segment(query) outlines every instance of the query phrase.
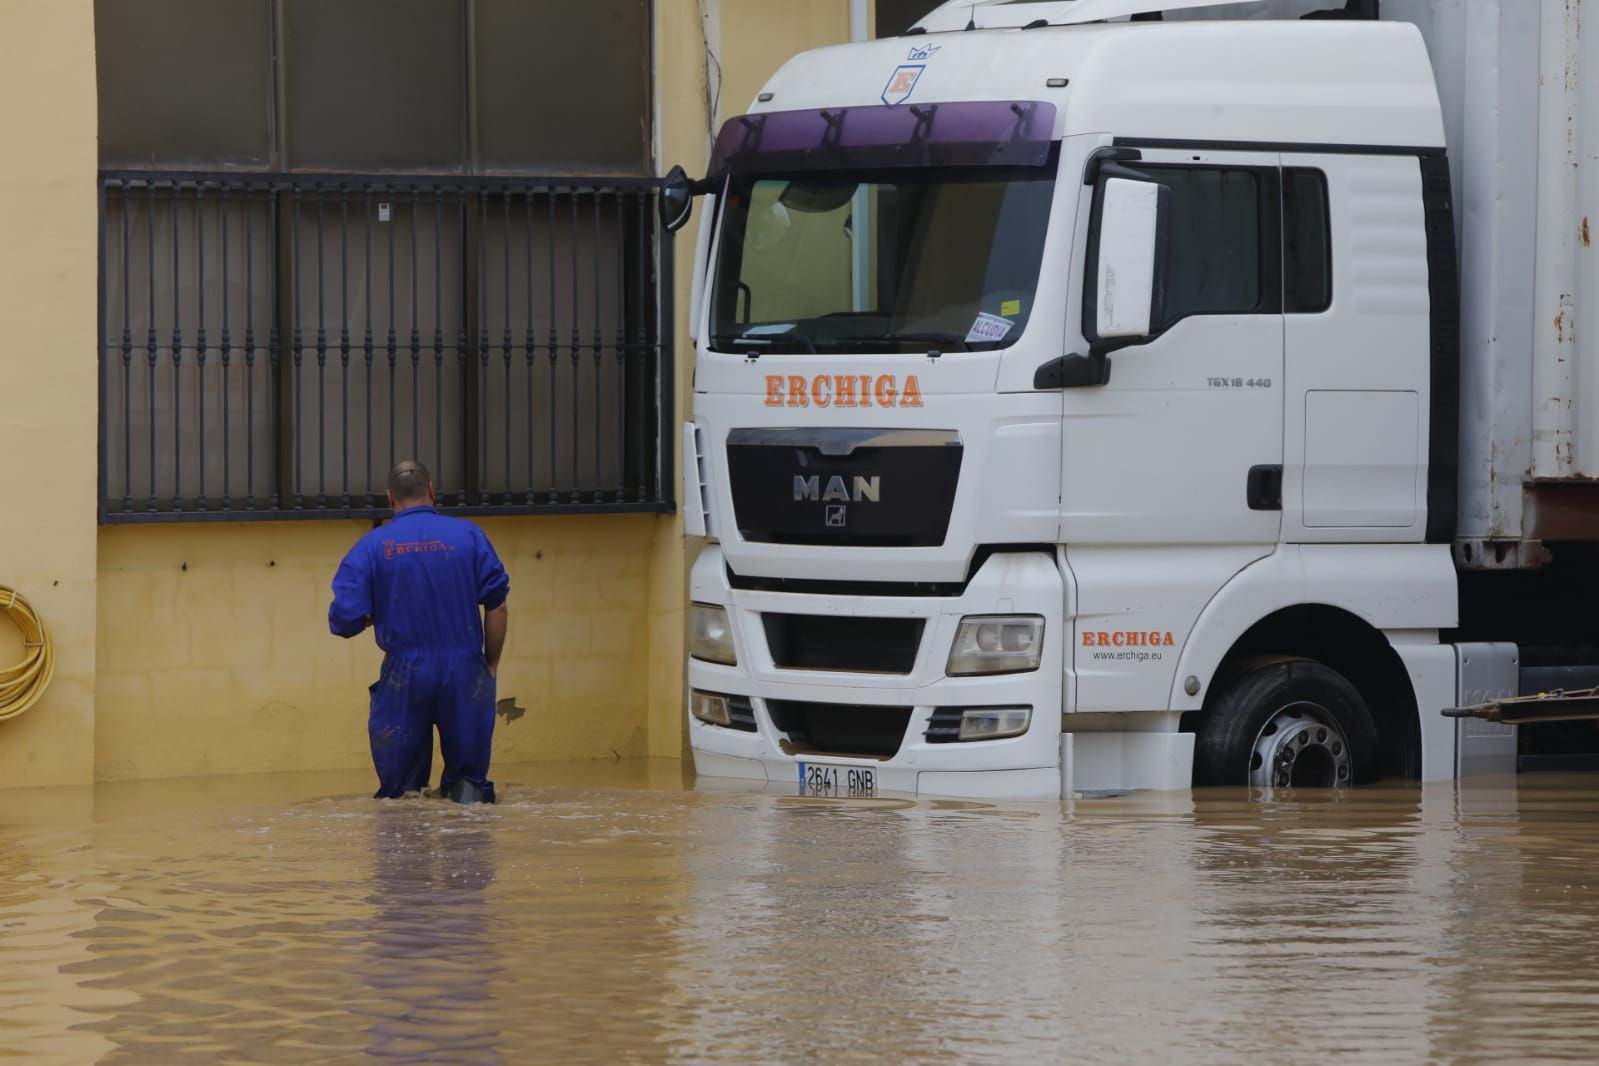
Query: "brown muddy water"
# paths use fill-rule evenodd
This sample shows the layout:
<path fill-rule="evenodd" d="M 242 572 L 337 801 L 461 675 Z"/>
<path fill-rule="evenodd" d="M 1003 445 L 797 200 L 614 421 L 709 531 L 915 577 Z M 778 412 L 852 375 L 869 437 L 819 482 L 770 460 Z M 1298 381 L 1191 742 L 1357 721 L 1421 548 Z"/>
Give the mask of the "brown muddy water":
<path fill-rule="evenodd" d="M 675 764 L 499 768 L 505 802 L 493 808 L 364 799 L 369 774 L 299 775 L 0 793 L 0 1059 L 31 1063 L 668 1062 L 1041 1061 L 1232 1063 L 1596 1061 L 1599 1053 L 1599 777 L 1532 777 L 1470 787 L 1384 788 L 1253 801 L 1239 791 L 1057 803 L 808 800 L 727 783 L 685 782 Z"/>

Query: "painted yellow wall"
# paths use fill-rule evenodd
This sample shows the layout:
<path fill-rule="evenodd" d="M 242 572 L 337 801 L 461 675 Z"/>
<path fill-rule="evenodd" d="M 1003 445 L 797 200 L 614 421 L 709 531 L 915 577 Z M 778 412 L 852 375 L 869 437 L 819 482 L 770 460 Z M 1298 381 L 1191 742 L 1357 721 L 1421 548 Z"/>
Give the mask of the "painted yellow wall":
<path fill-rule="evenodd" d="M 654 757 L 683 757 L 686 753 L 685 688 L 686 668 L 685 610 L 688 543 L 678 514 L 660 520 L 650 566 L 648 619 L 649 657 L 647 672 L 647 752 Z M 680 161 L 696 177 L 703 172 L 707 154 L 706 67 L 699 0 L 657 0 L 655 7 L 655 69 L 658 122 L 657 155 L 663 170 Z M 694 245 L 703 212 L 696 212 L 694 220 L 675 237 L 673 321 L 677 324 L 674 394 L 679 420 L 690 412 L 693 346 L 686 336 L 686 319 Z M 681 449 L 674 446 L 676 486 L 681 484 Z"/>
<path fill-rule="evenodd" d="M 18 719 L 0 723 L 0 787 L 88 783 L 93 773 L 97 455 L 97 279 L 96 106 L 92 3 L 88 0 L 5 0 L 0 5 L 0 226 L 0 511 L 0 582 L 25 594 L 52 630 L 59 658 L 56 680 L 43 701 Z M 0 652 L 8 666 L 15 661 L 19 641 L 9 632 Z"/>
<path fill-rule="evenodd" d="M 370 765 L 366 738 L 367 686 L 376 679 L 381 657 L 369 633 L 346 642 L 327 633 L 326 618 L 332 573 L 343 553 L 370 526 L 355 521 L 169 527 L 112 527 L 101 532 L 98 706 L 95 746 L 98 778 L 108 780 L 267 771 L 358 768 Z M 512 582 L 510 630 L 498 695 L 514 698 L 526 714 L 497 724 L 493 757 L 500 762 L 627 757 L 645 754 L 648 578 L 656 518 L 640 515 L 492 519 L 481 523 L 507 566 Z"/>
<path fill-rule="evenodd" d="M 92 0 L 0 0 L 0 291 L 0 317 L 8 346 L 0 355 L 0 452 L 8 464 L 0 517 L 0 584 L 18 585 L 51 624 L 61 661 L 48 699 L 19 720 L 0 724 L 0 787 L 273 770 L 361 769 L 370 766 L 365 737 L 366 691 L 380 659 L 368 636 L 346 643 L 326 634 L 325 617 L 331 569 L 365 525 L 345 522 L 97 527 L 97 308 L 96 115 Z M 678 516 L 491 519 L 484 524 L 512 572 L 511 636 L 499 688 L 527 712 L 497 728 L 495 758 L 499 762 L 683 755 L 684 606 L 687 568 L 700 545 L 685 540 Z M 846 39 L 848 0 L 657 0 L 656 13 L 660 158 L 703 172 L 708 130 L 701 14 L 708 11 L 719 29 L 723 114 L 738 113 L 772 70 L 795 51 Z M 685 320 L 696 223 L 678 236 L 676 322 Z M 676 389 L 679 416 L 689 412 L 693 345 L 679 335 Z M 17 641 L 0 626 L 0 656 L 10 662 Z"/>
<path fill-rule="evenodd" d="M 801 51 L 849 41 L 849 0 L 807 0 L 803 2 L 774 2 L 770 0 L 721 0 L 721 64 L 723 75 L 721 110 L 723 118 L 746 112 L 760 88 L 783 63 Z"/>

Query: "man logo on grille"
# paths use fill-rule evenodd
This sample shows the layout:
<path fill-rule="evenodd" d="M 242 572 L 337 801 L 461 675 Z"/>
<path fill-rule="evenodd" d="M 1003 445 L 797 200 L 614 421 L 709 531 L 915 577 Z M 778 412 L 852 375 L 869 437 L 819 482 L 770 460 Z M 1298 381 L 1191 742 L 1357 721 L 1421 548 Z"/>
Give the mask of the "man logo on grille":
<path fill-rule="evenodd" d="M 826 510 L 826 526 L 832 528 L 841 528 L 846 526 L 847 508 L 843 505 L 829 505 Z"/>

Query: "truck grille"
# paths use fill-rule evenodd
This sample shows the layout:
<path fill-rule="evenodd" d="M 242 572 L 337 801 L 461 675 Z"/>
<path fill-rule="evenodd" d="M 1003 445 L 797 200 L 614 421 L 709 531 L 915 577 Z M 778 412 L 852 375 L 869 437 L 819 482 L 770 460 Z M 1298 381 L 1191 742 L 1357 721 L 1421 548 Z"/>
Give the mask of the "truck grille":
<path fill-rule="evenodd" d="M 905 675 L 913 670 L 925 622 L 920 619 L 822 616 L 793 614 L 766 613 L 761 616 L 774 665 L 784 669 L 845 671 Z"/>
<path fill-rule="evenodd" d="M 913 708 L 768 700 L 767 706 L 775 727 L 797 745 L 821 753 L 891 757 L 897 753 L 903 741 Z"/>
<path fill-rule="evenodd" d="M 858 430 L 744 429 L 730 432 L 727 447 L 730 488 L 739 532 L 745 541 L 782 544 L 917 547 L 942 546 L 948 529 L 958 482 L 963 451 L 956 432 L 939 430 Z"/>

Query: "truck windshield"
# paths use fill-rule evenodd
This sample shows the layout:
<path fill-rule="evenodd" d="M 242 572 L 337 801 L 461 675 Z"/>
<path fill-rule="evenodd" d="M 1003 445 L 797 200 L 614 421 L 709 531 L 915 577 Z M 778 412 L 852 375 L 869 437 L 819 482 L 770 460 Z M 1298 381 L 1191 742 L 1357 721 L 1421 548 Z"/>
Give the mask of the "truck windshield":
<path fill-rule="evenodd" d="M 979 351 L 1007 347 L 1021 336 L 1032 312 L 1058 161 L 1054 151 L 1047 166 L 888 168 L 872 171 L 733 175 L 721 203 L 722 228 L 712 294 L 710 343 L 714 350 L 752 355 L 773 353 Z"/>

